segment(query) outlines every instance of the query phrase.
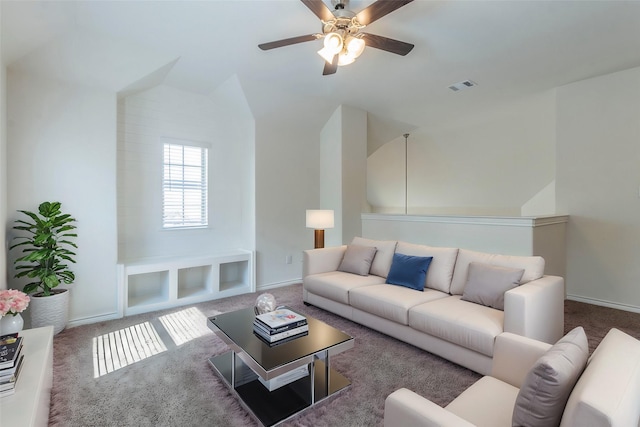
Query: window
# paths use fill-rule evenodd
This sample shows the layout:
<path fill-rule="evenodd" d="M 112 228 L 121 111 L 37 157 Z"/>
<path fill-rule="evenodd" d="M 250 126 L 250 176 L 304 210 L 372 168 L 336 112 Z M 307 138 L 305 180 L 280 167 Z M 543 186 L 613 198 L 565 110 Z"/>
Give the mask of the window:
<path fill-rule="evenodd" d="M 163 228 L 203 227 L 208 225 L 207 208 L 208 199 L 207 195 L 208 157 L 208 149 L 203 147 L 173 143 L 164 143 L 163 182 Z"/>

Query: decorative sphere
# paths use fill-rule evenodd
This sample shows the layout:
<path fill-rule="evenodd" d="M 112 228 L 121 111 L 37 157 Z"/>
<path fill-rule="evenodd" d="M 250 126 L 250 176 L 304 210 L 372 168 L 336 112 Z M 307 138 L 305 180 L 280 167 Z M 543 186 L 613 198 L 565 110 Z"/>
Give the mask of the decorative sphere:
<path fill-rule="evenodd" d="M 274 296 L 268 293 L 264 293 L 259 296 L 258 297 L 255 304 L 255 310 L 256 314 L 262 314 L 276 310 L 276 300 Z"/>

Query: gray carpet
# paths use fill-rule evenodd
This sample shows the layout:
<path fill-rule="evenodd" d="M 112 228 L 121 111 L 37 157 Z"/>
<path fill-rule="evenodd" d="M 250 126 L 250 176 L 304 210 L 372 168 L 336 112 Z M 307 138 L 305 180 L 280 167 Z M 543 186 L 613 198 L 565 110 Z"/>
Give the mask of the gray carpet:
<path fill-rule="evenodd" d="M 170 336 L 171 326 L 163 320 L 170 317 L 174 323 L 187 320 L 176 318 L 193 306 L 206 317 L 252 305 L 258 294 L 251 294 L 67 329 L 54 339 L 54 379 L 49 425 L 62 427 L 89 426 L 252 426 L 256 424 L 209 366 L 208 357 L 226 352 L 227 346 L 210 332 L 181 344 Z M 399 387 L 407 387 L 441 405 L 445 405 L 478 379 L 480 375 L 419 349 L 317 308 L 303 306 L 300 284 L 270 290 L 280 304 L 285 304 L 322 320 L 355 337 L 356 343 L 354 348 L 332 358 L 332 366 L 353 381 L 349 388 L 286 422 L 286 426 L 382 426 L 384 398 Z M 578 324 L 584 325 L 593 349 L 610 327 L 617 327 L 640 338 L 640 315 L 568 301 L 566 305 L 566 330 Z M 99 363 L 94 367 L 95 342 L 106 345 L 124 330 L 140 332 L 146 339 L 139 354 L 158 353 L 123 366 L 111 366 Z M 153 351 L 152 336 L 144 335 L 148 329 L 154 329 L 164 346 Z"/>

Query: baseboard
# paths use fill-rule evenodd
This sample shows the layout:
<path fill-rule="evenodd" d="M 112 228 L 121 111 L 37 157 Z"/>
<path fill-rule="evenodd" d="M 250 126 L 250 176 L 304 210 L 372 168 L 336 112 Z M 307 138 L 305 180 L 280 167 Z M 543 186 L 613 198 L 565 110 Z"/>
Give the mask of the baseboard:
<path fill-rule="evenodd" d="M 77 319 L 71 320 L 67 323 L 67 327 L 69 328 L 87 324 L 90 324 L 99 322 L 113 320 L 118 319 L 123 317 L 114 312 L 109 314 L 88 317 Z"/>
<path fill-rule="evenodd" d="M 67 323 L 67 327 L 71 328 L 72 327 L 99 322 L 118 319 L 124 317 L 116 312 L 108 314 L 88 317 L 77 319 L 72 320 Z M 303 279 L 296 279 L 288 281 L 277 282 L 266 284 L 257 287 L 258 292 L 267 290 L 301 283 Z"/>
<path fill-rule="evenodd" d="M 631 312 L 640 313 L 640 307 L 631 305 L 624 304 L 603 300 L 585 297 L 575 295 L 567 294 L 567 299 L 575 301 L 601 306 L 627 311 Z"/>
<path fill-rule="evenodd" d="M 298 284 L 302 282 L 302 281 L 301 277 L 300 279 L 296 279 L 288 281 L 279 282 L 275 282 L 258 286 L 256 290 L 258 291 L 258 292 L 267 290 L 291 285 L 296 284 Z"/>

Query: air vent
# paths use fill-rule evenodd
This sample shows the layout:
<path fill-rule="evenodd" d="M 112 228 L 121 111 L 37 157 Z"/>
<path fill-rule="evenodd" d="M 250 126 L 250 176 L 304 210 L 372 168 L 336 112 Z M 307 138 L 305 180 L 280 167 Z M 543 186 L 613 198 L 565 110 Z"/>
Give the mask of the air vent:
<path fill-rule="evenodd" d="M 470 80 L 465 80 L 460 82 L 453 84 L 448 87 L 451 90 L 455 92 L 473 87 L 478 85 L 476 83 Z"/>

